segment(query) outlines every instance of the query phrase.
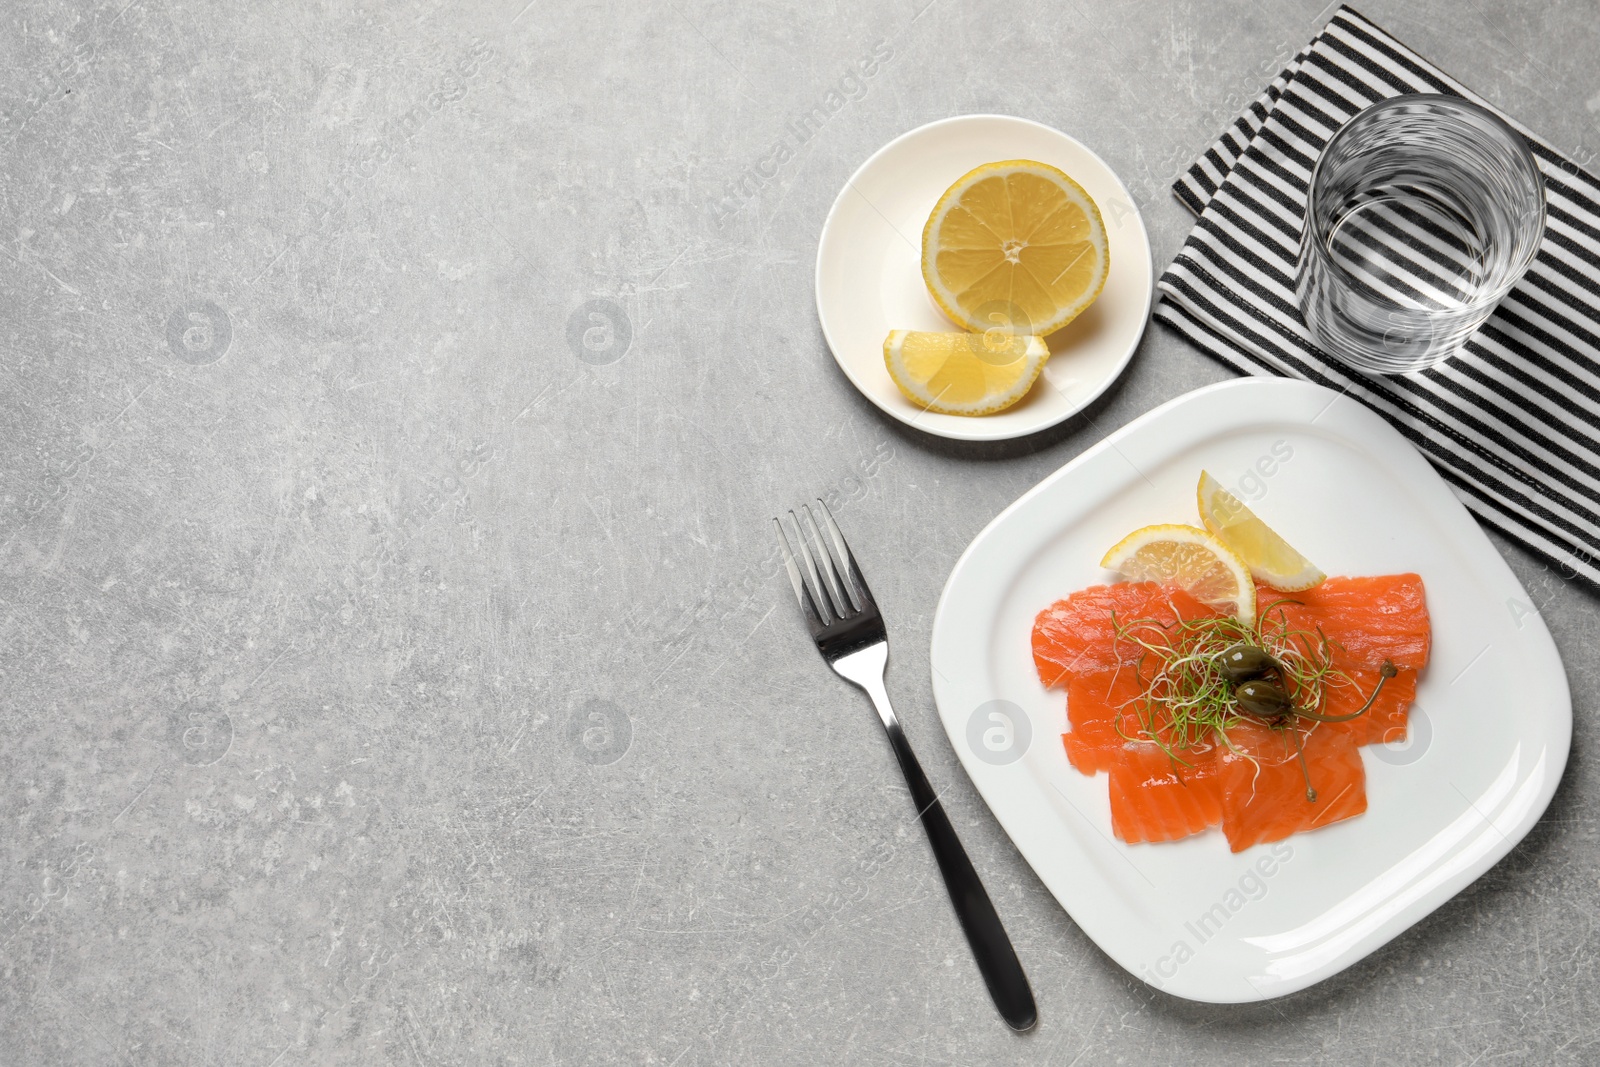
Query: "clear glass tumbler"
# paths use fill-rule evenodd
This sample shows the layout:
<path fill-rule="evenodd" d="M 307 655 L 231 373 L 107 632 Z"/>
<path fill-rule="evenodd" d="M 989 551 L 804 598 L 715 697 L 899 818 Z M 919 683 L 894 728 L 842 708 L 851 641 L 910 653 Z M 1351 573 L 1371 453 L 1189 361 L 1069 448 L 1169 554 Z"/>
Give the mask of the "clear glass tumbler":
<path fill-rule="evenodd" d="M 1313 168 L 1297 271 L 1298 302 L 1314 340 L 1326 353 L 1359 370 L 1389 375 L 1430 368 L 1455 353 L 1525 273 L 1537 253 L 1545 223 L 1544 185 L 1525 139 L 1491 111 L 1458 97 L 1420 94 L 1395 97 L 1365 108 L 1332 135 Z"/>

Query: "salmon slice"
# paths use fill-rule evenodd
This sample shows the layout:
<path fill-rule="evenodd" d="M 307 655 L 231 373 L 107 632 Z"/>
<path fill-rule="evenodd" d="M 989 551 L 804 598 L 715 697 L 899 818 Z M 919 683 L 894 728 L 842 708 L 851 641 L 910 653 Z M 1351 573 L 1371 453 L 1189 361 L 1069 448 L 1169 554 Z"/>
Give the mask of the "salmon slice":
<path fill-rule="evenodd" d="M 1181 590 L 1149 581 L 1089 587 L 1055 603 L 1037 615 L 1032 636 L 1033 655 L 1040 679 L 1048 688 L 1066 683 L 1073 674 L 1102 671 L 1136 659 L 1134 647 L 1118 648 L 1112 616 L 1124 622 L 1150 617 L 1165 625 L 1177 620 L 1221 615 Z"/>
<path fill-rule="evenodd" d="M 1255 844 L 1282 840 L 1297 832 L 1314 829 L 1361 814 L 1366 810 L 1365 775 L 1359 751 L 1349 733 L 1320 728 L 1301 734 L 1307 770 L 1318 797 L 1314 802 L 1307 800 L 1306 783 L 1288 732 L 1248 721 L 1229 728 L 1228 738 L 1237 751 L 1220 755 L 1221 824 L 1232 851 L 1239 852 Z"/>
<path fill-rule="evenodd" d="M 1118 669 L 1070 675 L 1067 692 L 1067 716 L 1071 732 L 1062 735 L 1069 762 L 1082 773 L 1090 774 L 1109 769 L 1120 759 L 1123 748 L 1129 741 L 1148 738 L 1142 723 L 1144 686 L 1133 667 L 1126 666 Z"/>
<path fill-rule="evenodd" d="M 1330 577 L 1313 589 L 1292 593 L 1281 592 L 1264 585 L 1257 587 L 1257 605 L 1265 614 L 1265 626 L 1269 631 L 1284 620 L 1291 630 L 1315 632 L 1319 627 L 1334 645 L 1334 662 L 1341 668 L 1379 669 L 1387 657 L 1400 669 L 1420 670 L 1427 665 L 1431 643 L 1431 630 L 1422 579 L 1414 573 L 1368 577 Z M 1287 602 L 1271 607 L 1279 599 Z"/>
<path fill-rule="evenodd" d="M 1193 785 L 1202 783 L 1217 791 L 1220 800 L 1220 776 L 1224 767 L 1222 759 L 1225 750 L 1221 745 L 1209 745 L 1179 752 L 1175 772 L 1181 781 Z"/>
<path fill-rule="evenodd" d="M 1385 683 L 1372 707 L 1351 721 L 1318 725 L 1319 730 L 1347 733 L 1356 745 L 1397 742 L 1406 740 L 1409 708 L 1415 699 L 1418 672 L 1402 669 Z M 1344 671 L 1350 678 L 1350 684 L 1325 686 L 1323 704 L 1319 713 L 1330 717 L 1356 712 L 1379 683 L 1379 671 L 1348 668 Z"/>
<path fill-rule="evenodd" d="M 1110 768 L 1109 787 L 1112 826 L 1117 838 L 1129 843 L 1170 841 L 1184 838 L 1218 824 L 1223 818 L 1219 776 L 1194 771 L 1180 773 L 1181 766 L 1156 744 L 1150 743 L 1126 743 L 1116 763 Z"/>

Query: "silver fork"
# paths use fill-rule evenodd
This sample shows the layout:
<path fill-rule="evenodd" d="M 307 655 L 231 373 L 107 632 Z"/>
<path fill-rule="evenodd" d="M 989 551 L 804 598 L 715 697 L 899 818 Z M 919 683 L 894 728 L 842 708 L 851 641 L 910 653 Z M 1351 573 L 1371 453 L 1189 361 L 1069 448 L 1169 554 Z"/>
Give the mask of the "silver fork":
<path fill-rule="evenodd" d="M 1037 1009 L 1028 980 L 986 891 L 907 740 L 890 703 L 884 682 L 888 651 L 884 620 L 836 523 L 823 501 L 817 500 L 827 531 L 826 539 L 808 505 L 802 505 L 805 523 L 793 509 L 789 513 L 804 574 L 797 563 L 782 522 L 774 518 L 788 573 L 817 648 L 834 671 L 867 692 L 877 710 L 901 768 L 949 892 L 951 901 L 992 999 L 1006 1022 L 1017 1031 L 1029 1030 L 1037 1021 Z"/>

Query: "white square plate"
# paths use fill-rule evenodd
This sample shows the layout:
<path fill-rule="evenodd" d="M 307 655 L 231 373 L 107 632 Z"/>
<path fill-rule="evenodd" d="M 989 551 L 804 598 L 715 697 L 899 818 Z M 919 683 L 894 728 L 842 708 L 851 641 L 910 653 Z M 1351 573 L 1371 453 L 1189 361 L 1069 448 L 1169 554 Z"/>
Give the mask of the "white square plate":
<path fill-rule="evenodd" d="M 1077 458 L 1008 507 L 976 538 L 955 566 L 939 603 L 932 634 L 933 689 L 943 723 L 968 773 L 1010 837 L 1072 918 L 1113 959 L 1146 982 L 1175 995 L 1211 1003 L 1262 1000 L 1302 989 L 1351 965 L 1419 920 L 1489 869 L 1521 839 L 1545 810 L 1566 764 L 1571 732 L 1570 697 L 1562 664 L 1547 629 L 1506 563 L 1436 472 L 1393 428 L 1355 400 L 1307 383 L 1251 377 L 1201 389 L 1147 413 Z M 1421 677 L 1406 744 L 1362 748 L 1370 807 L 1357 818 L 1234 855 L 1216 829 L 1176 843 L 1127 845 L 1112 837 L 1105 775 L 1085 776 L 1068 765 L 1058 736 L 1066 729 L 1064 692 L 1042 687 L 1030 656 L 1035 614 L 1062 596 L 1110 578 L 1097 565 L 1105 549 L 1145 523 L 1195 522 L 1195 482 L 1207 468 L 1330 575 L 1371 575 L 1415 571 L 1424 579 L 1434 638 L 1432 660 Z"/>

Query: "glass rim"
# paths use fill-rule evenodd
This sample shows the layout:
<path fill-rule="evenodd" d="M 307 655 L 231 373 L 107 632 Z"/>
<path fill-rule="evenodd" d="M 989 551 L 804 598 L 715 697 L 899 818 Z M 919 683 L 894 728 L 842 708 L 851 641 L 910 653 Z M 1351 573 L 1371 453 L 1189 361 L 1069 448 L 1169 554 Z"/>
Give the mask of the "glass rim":
<path fill-rule="evenodd" d="M 1357 122 L 1373 113 L 1387 111 L 1401 106 L 1421 104 L 1457 110 L 1486 120 L 1513 150 L 1525 160 L 1535 178 L 1536 211 L 1541 239 L 1531 242 L 1529 248 L 1517 265 L 1516 277 L 1509 283 L 1460 306 L 1456 311 L 1477 311 L 1497 303 L 1508 294 L 1536 258 L 1541 245 L 1547 214 L 1547 200 L 1543 175 L 1526 139 L 1501 116 L 1484 106 L 1460 96 L 1434 93 L 1411 93 L 1397 95 L 1376 102 L 1359 111 L 1337 129 L 1326 141 L 1313 166 L 1307 188 L 1306 214 L 1302 224 L 1302 248 L 1308 247 L 1325 268 L 1353 287 L 1360 288 L 1360 280 L 1326 251 L 1319 239 L 1306 240 L 1314 226 L 1315 208 L 1318 197 L 1318 181 L 1324 162 L 1334 147 Z"/>

